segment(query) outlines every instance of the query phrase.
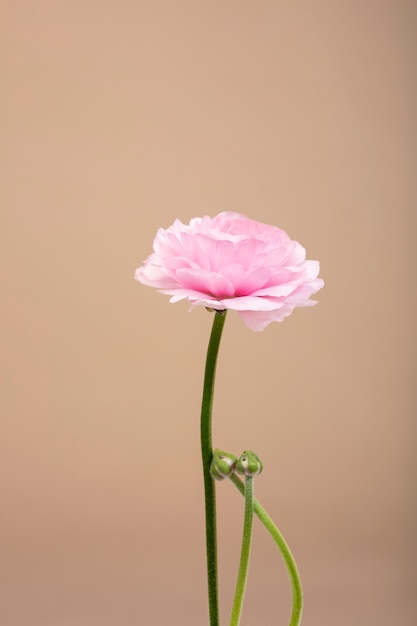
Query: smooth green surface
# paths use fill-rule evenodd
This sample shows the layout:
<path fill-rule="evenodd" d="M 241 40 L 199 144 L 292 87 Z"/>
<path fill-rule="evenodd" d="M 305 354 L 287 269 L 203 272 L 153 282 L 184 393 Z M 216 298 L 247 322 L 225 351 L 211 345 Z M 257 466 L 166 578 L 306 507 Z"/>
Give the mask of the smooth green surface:
<path fill-rule="evenodd" d="M 219 626 L 218 587 L 217 560 L 216 500 L 215 495 L 215 484 L 210 472 L 210 467 L 213 455 L 212 444 L 212 411 L 216 366 L 219 347 L 227 312 L 215 313 L 207 352 L 201 412 L 201 446 L 204 480 L 205 504 L 206 536 L 207 570 L 208 587 L 209 619 L 210 626 Z"/>
<path fill-rule="evenodd" d="M 246 476 L 244 491 L 245 499 L 245 508 L 243 534 L 239 570 L 231 616 L 230 626 L 239 626 L 243 603 L 246 587 L 249 564 L 253 522 L 254 500 L 253 492 L 254 494 L 253 476 Z"/>
<path fill-rule="evenodd" d="M 292 611 L 289 626 L 299 626 L 301 621 L 303 605 L 303 600 L 301 580 L 295 560 L 283 536 L 271 518 L 255 498 L 253 504 L 253 509 L 255 513 L 271 535 L 285 562 L 290 578 L 292 590 Z M 236 474 L 231 474 L 230 479 L 242 494 L 245 495 L 245 485 Z"/>

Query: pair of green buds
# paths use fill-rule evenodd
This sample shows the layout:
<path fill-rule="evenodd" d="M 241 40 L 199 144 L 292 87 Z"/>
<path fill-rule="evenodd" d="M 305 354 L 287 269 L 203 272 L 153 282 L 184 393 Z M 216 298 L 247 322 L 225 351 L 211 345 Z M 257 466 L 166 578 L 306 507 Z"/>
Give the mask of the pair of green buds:
<path fill-rule="evenodd" d="M 245 450 L 239 458 L 231 454 L 215 448 L 213 455 L 210 471 L 212 478 L 219 481 L 230 477 L 235 473 L 248 477 L 254 477 L 260 474 L 263 469 L 263 465 L 260 459 L 253 451 Z"/>
<path fill-rule="evenodd" d="M 260 459 L 254 452 L 245 450 L 239 458 L 231 454 L 215 448 L 210 468 L 212 478 L 219 481 L 229 478 L 236 487 L 245 498 L 245 515 L 240 566 L 233 605 L 230 626 L 239 626 L 248 570 L 252 527 L 252 518 L 255 513 L 271 536 L 285 563 L 288 571 L 291 583 L 293 604 L 289 626 L 300 626 L 303 606 L 303 598 L 301 582 L 297 566 L 289 547 L 280 531 L 272 519 L 258 501 L 254 498 L 253 489 L 253 478 L 261 473 L 263 469 L 263 465 Z M 245 483 L 239 478 L 238 474 L 245 476 Z"/>
<path fill-rule="evenodd" d="M 214 480 L 222 480 L 228 478 L 238 486 L 238 488 L 243 487 L 243 494 L 245 498 L 245 507 L 241 553 L 239 569 L 230 622 L 230 626 L 239 626 L 247 579 L 251 545 L 254 505 L 253 485 L 255 476 L 259 475 L 262 471 L 263 467 L 262 463 L 257 455 L 253 451 L 245 450 L 239 458 L 231 454 L 215 448 L 209 472 Z M 240 479 L 236 474 L 244 475 L 245 479 L 244 486 Z"/>

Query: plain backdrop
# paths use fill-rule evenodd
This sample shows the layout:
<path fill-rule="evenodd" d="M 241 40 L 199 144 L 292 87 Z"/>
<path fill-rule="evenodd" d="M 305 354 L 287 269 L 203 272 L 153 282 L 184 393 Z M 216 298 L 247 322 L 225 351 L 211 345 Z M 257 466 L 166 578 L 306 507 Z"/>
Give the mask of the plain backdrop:
<path fill-rule="evenodd" d="M 1 579 L 0 626 L 203 626 L 207 623 L 202 484 L 199 450 L 199 414 L 204 362 L 212 318 L 203 308 L 192 311 L 133 281 L 134 271 L 150 253 L 157 228 L 228 209 L 280 227 L 306 247 L 309 259 L 320 259 L 325 285 L 316 308 L 296 310 L 287 320 L 254 334 L 233 313 L 228 316 L 219 361 L 214 418 L 214 445 L 238 454 L 248 446 L 261 456 L 266 470 L 256 482 L 257 495 L 284 532 L 298 561 L 305 587 L 305 626 L 412 626 L 415 622 L 415 428 L 412 423 L 413 356 L 415 348 L 415 221 L 416 3 L 411 0 L 211 0 L 5 1 L 1 5 L 2 86 L 1 331 Z M 283 562 L 257 522 L 242 626 L 285 625 L 290 618 L 290 588 Z M 243 501 L 231 484 L 218 484 L 221 605 L 222 623 L 228 623 L 238 563 Z"/>

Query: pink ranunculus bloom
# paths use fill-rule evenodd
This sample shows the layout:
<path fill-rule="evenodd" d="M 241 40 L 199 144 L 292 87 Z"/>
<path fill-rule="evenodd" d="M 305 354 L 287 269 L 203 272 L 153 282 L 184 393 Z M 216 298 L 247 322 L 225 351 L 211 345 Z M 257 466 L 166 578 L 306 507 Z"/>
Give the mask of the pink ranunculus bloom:
<path fill-rule="evenodd" d="M 170 301 L 175 302 L 185 299 L 192 303 L 192 308 L 197 305 L 217 310 L 231 309 L 236 310 L 245 324 L 254 331 L 262 330 L 272 321 L 280 322 L 298 306 L 309 306 L 316 303 L 309 298 L 323 286 L 323 280 L 319 278 L 319 261 L 306 260 L 305 249 L 297 242 L 290 239 L 286 232 L 276 227 L 261 223 L 235 212 L 223 212 L 213 217 L 193 218 L 187 226 L 177 219 L 168 229 L 158 229 L 153 246 L 154 251 L 136 271 L 135 278 L 141 283 L 156 288 L 161 292 L 172 296 Z"/>

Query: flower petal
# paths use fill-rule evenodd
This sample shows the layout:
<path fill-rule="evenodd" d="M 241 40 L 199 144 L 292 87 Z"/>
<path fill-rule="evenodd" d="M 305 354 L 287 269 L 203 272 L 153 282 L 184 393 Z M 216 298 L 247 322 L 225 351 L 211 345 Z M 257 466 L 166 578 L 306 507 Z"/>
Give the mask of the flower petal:
<path fill-rule="evenodd" d="M 232 282 L 228 279 L 220 274 L 202 269 L 197 269 L 185 268 L 177 271 L 176 275 L 178 282 L 181 286 L 198 292 L 216 297 L 218 299 L 228 298 L 234 295 L 234 287 Z"/>
<path fill-rule="evenodd" d="M 225 309 L 236 310 L 246 325 L 253 330 L 261 330 L 274 321 L 281 321 L 298 306 L 312 306 L 315 302 L 309 298 L 325 284 L 318 276 L 320 269 L 318 261 L 306 260 L 306 250 L 296 241 L 291 240 L 287 233 L 279 228 L 258 222 L 238 213 L 223 212 L 212 218 L 208 216 L 193 218 L 188 225 L 177 220 L 167 229 L 159 229 L 154 240 L 153 252 L 135 274 L 136 280 L 171 296 L 171 303 L 186 299 L 194 306 L 204 306 L 218 310 Z"/>

